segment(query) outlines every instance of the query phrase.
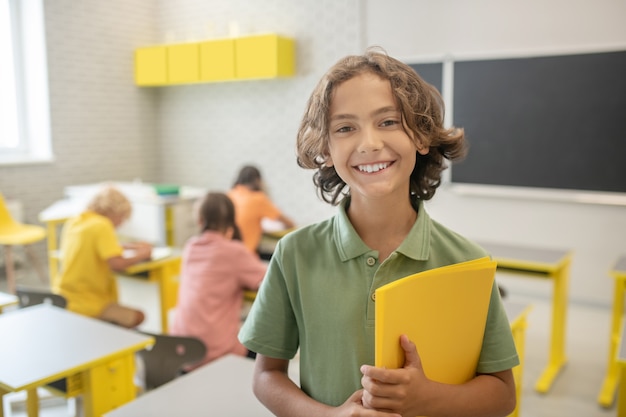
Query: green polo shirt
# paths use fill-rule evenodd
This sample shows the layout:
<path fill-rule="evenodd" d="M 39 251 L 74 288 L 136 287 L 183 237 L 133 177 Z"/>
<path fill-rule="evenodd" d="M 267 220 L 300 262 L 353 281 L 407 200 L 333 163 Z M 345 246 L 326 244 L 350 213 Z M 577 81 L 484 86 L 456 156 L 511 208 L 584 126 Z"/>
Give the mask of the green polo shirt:
<path fill-rule="evenodd" d="M 249 349 L 269 357 L 291 359 L 300 348 L 300 382 L 302 390 L 317 401 L 334 406 L 341 405 L 352 393 L 361 388 L 361 364 L 374 364 L 374 328 L 375 304 L 372 295 L 378 287 L 408 275 L 438 267 L 487 256 L 482 248 L 431 219 L 421 203 L 418 217 L 406 239 L 388 259 L 379 264 L 377 251 L 369 249 L 355 231 L 346 214 L 344 200 L 335 216 L 325 221 L 294 231 L 280 240 L 256 299 L 239 335 L 241 342 Z M 519 363 L 508 320 L 495 285 L 494 285 L 477 373 L 490 373 L 509 369 Z"/>

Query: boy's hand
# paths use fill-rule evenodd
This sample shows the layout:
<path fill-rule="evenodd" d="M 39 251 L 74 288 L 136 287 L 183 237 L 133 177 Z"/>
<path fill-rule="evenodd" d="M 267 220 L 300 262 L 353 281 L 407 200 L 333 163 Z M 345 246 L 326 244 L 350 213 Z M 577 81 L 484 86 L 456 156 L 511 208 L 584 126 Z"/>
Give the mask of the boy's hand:
<path fill-rule="evenodd" d="M 414 343 L 410 341 L 406 335 L 401 335 L 400 342 L 405 354 L 405 362 L 403 368 L 395 369 L 389 369 L 365 365 L 361 366 L 363 391 L 362 402 L 365 407 L 383 411 L 392 412 L 408 416 L 422 415 L 420 401 L 428 396 L 424 393 L 430 382 L 425 376 L 419 355 Z"/>
<path fill-rule="evenodd" d="M 364 390 L 359 390 L 354 393 L 340 406 L 334 409 L 335 413 L 333 413 L 333 417 L 355 417 L 359 416 L 364 417 L 403 417 L 397 414 L 391 414 L 386 412 L 365 408 L 362 401 Z"/>
<path fill-rule="evenodd" d="M 144 260 L 150 260 L 152 255 L 152 246 L 150 245 L 143 245 L 141 246 L 140 246 L 135 249 L 137 258 Z"/>
<path fill-rule="evenodd" d="M 132 256 L 135 260 L 140 261 L 150 260 L 152 253 L 153 245 L 147 242 L 130 242 L 123 245 L 124 248 L 129 249 L 133 251 L 133 255 Z"/>

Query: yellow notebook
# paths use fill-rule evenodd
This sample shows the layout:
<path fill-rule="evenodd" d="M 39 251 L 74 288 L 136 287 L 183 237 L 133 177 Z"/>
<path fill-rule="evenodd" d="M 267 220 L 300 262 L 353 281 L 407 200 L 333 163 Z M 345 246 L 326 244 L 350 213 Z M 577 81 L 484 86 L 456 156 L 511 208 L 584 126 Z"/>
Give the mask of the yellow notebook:
<path fill-rule="evenodd" d="M 411 275 L 378 288 L 375 293 L 375 365 L 395 369 L 404 366 L 404 353 L 399 343 L 400 336 L 405 333 L 416 344 L 426 376 L 430 379 L 440 382 L 454 384 L 466 382 L 474 376 L 480 354 L 497 262 L 485 257 L 479 259 L 438 268 Z"/>

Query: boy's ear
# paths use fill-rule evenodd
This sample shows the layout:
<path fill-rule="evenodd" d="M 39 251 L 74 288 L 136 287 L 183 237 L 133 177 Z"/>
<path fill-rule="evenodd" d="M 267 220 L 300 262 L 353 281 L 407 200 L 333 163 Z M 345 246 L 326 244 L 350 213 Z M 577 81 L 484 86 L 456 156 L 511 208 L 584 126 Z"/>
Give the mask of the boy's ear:
<path fill-rule="evenodd" d="M 428 146 L 424 146 L 421 141 L 418 141 L 417 146 L 417 152 L 422 155 L 427 155 L 429 152 L 429 148 Z"/>

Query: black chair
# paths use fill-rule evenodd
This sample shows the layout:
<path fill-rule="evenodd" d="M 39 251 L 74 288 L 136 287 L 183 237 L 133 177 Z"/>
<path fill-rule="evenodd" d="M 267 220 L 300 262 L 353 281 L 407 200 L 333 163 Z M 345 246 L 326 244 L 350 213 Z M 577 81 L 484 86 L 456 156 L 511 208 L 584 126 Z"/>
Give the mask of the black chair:
<path fill-rule="evenodd" d="M 155 344 L 149 348 L 139 351 L 138 354 L 144 362 L 145 374 L 145 382 L 147 390 L 153 389 L 162 385 L 174 379 L 182 374 L 186 366 L 192 365 L 202 360 L 205 356 L 207 350 L 205 345 L 201 340 L 194 337 L 187 337 L 148 333 L 142 332 L 155 338 Z"/>
<path fill-rule="evenodd" d="M 61 295 L 52 293 L 53 292 L 38 289 L 22 287 L 16 287 L 16 295 L 18 298 L 19 307 L 22 308 L 45 303 L 54 305 L 61 308 L 65 308 L 67 304 L 67 300 Z"/>

